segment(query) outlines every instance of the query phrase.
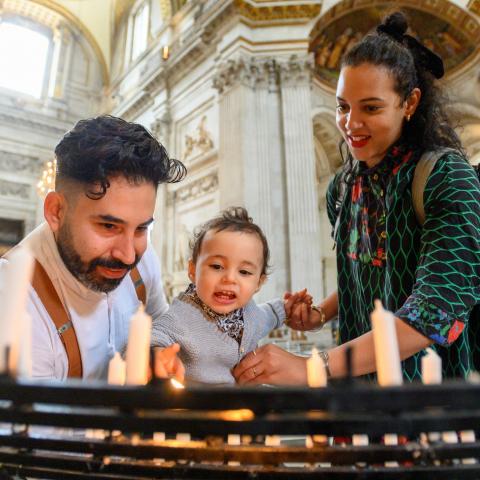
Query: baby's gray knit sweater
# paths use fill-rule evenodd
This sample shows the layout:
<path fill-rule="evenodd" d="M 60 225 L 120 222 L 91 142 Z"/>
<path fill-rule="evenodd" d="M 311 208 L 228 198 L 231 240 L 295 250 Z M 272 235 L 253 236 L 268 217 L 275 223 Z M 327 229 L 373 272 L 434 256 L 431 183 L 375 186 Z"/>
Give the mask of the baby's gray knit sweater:
<path fill-rule="evenodd" d="M 179 355 L 186 369 L 185 380 L 213 384 L 231 384 L 236 383 L 231 371 L 245 354 L 255 349 L 259 340 L 265 336 L 272 330 L 281 326 L 286 318 L 283 300 L 278 299 L 259 305 L 252 300 L 244 307 L 244 329 L 241 344 L 219 329 L 214 321 L 208 320 L 200 306 L 188 303 L 176 297 L 167 312 L 154 320 L 152 327 L 151 345 L 165 347 L 177 342 L 181 347 Z"/>

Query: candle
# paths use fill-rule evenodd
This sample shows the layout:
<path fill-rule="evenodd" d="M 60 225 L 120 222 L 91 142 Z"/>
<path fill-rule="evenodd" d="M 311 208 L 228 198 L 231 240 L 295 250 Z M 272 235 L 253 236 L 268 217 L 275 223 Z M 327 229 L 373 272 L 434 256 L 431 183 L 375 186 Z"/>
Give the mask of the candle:
<path fill-rule="evenodd" d="M 227 438 L 227 441 L 228 445 L 238 446 L 241 445 L 241 436 L 238 434 L 229 434 Z M 240 465 L 240 462 L 234 461 L 229 461 L 227 465 L 236 466 Z"/>
<path fill-rule="evenodd" d="M 281 442 L 281 440 L 280 436 L 276 435 L 267 435 L 265 438 L 265 446 L 275 447 L 276 446 L 280 446 Z"/>
<path fill-rule="evenodd" d="M 12 372 L 16 372 L 19 359 L 19 345 L 22 335 L 20 328 L 25 322 L 26 305 L 33 272 L 34 260 L 33 256 L 28 248 L 23 246 L 19 246 L 12 251 L 8 256 L 8 262 L 3 271 L 3 289 L 0 304 L 2 307 L 2 313 L 0 316 L 0 372 L 4 372 L 9 368 Z M 6 355 L 7 347 L 10 347 L 10 354 L 7 365 L 7 357 Z"/>
<path fill-rule="evenodd" d="M 324 361 L 320 357 L 317 349 L 312 347 L 311 357 L 307 359 L 307 381 L 309 387 L 325 387 L 327 384 L 327 378 L 325 366 Z"/>
<path fill-rule="evenodd" d="M 109 362 L 108 375 L 108 383 L 114 385 L 124 385 L 126 376 L 126 363 L 120 356 L 119 352 L 116 352 L 113 357 Z"/>
<path fill-rule="evenodd" d="M 439 355 L 431 348 L 427 348 L 426 351 L 427 353 L 421 358 L 422 380 L 424 384 L 442 384 L 442 361 Z"/>
<path fill-rule="evenodd" d="M 151 327 L 151 317 L 145 313 L 143 305 L 140 305 L 139 309 L 132 317 L 130 322 L 129 335 L 126 356 L 126 384 L 131 385 L 143 385 L 147 383 L 148 377 L 150 343 Z"/>
<path fill-rule="evenodd" d="M 374 342 L 378 383 L 382 386 L 402 385 L 402 376 L 399 352 L 396 333 L 394 315 L 390 312 L 385 310 L 379 300 L 375 300 L 375 308 L 371 314 L 371 319 Z"/>
<path fill-rule="evenodd" d="M 461 431 L 460 434 L 460 439 L 461 443 L 472 443 L 476 441 L 476 436 L 474 431 L 472 430 L 469 430 L 465 431 Z M 478 461 L 474 458 L 466 458 L 462 459 L 462 464 L 474 464 Z"/>
<path fill-rule="evenodd" d="M 164 45 L 162 49 L 162 56 L 163 60 L 167 60 L 169 57 L 169 47 L 168 45 Z"/>
<path fill-rule="evenodd" d="M 191 435 L 188 433 L 177 433 L 176 436 L 176 440 L 182 442 L 190 442 L 191 438 Z"/>
<path fill-rule="evenodd" d="M 397 434 L 391 433 L 389 433 L 384 435 L 384 444 L 387 445 L 393 446 L 398 445 L 398 438 Z M 394 461 L 388 461 L 384 463 L 386 467 L 398 467 L 398 462 Z"/>

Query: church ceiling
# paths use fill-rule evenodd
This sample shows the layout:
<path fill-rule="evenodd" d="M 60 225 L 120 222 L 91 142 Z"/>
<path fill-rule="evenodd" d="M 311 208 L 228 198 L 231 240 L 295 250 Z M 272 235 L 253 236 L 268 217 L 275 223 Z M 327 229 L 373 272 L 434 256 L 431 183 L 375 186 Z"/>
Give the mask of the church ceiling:
<path fill-rule="evenodd" d="M 411 29 L 409 33 L 417 38 L 443 58 L 447 76 L 473 61 L 479 53 L 480 25 L 477 20 L 466 11 L 447 1 L 432 0 L 424 1 L 415 0 L 390 2 L 374 0 L 346 0 L 337 4 L 323 15 L 313 29 L 310 39 L 310 50 L 314 53 L 316 74 L 323 83 L 334 88 L 338 79 L 341 56 L 365 34 L 374 28 L 388 12 L 400 7 L 408 16 Z"/>

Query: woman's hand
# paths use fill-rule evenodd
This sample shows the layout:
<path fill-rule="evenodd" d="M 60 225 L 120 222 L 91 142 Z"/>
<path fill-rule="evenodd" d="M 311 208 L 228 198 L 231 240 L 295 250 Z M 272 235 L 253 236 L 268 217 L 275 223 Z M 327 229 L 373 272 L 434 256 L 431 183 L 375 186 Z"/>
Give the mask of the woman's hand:
<path fill-rule="evenodd" d="M 177 355 L 180 349 L 180 345 L 176 343 L 164 348 L 154 348 L 154 360 L 155 376 L 159 378 L 166 378 L 173 377 L 183 383 L 185 374 L 185 369 L 183 363 Z"/>
<path fill-rule="evenodd" d="M 266 384 L 291 385 L 304 385 L 307 383 L 306 362 L 306 358 L 294 355 L 272 344 L 267 344 L 247 354 L 233 370 L 233 374 L 238 384 L 243 385 Z"/>

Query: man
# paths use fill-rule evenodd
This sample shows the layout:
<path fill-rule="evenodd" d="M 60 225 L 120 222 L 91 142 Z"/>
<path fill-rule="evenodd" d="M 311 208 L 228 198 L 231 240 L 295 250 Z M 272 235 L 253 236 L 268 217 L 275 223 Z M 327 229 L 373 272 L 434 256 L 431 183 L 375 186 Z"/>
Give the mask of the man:
<path fill-rule="evenodd" d="M 124 351 L 127 342 L 130 318 L 144 300 L 146 312 L 154 318 L 162 314 L 168 308 L 162 286 L 159 262 L 148 240 L 148 227 L 152 223 L 158 183 L 177 182 L 185 177 L 187 171 L 181 162 L 169 158 L 165 149 L 143 126 L 110 116 L 101 117 L 81 121 L 65 135 L 56 148 L 57 170 L 55 191 L 46 196 L 44 204 L 45 223 L 41 225 L 21 242 L 30 247 L 37 262 L 28 301 L 28 310 L 32 317 L 32 356 L 34 377 L 63 379 L 74 376 L 86 379 L 106 378 L 109 361 L 116 351 Z"/>

